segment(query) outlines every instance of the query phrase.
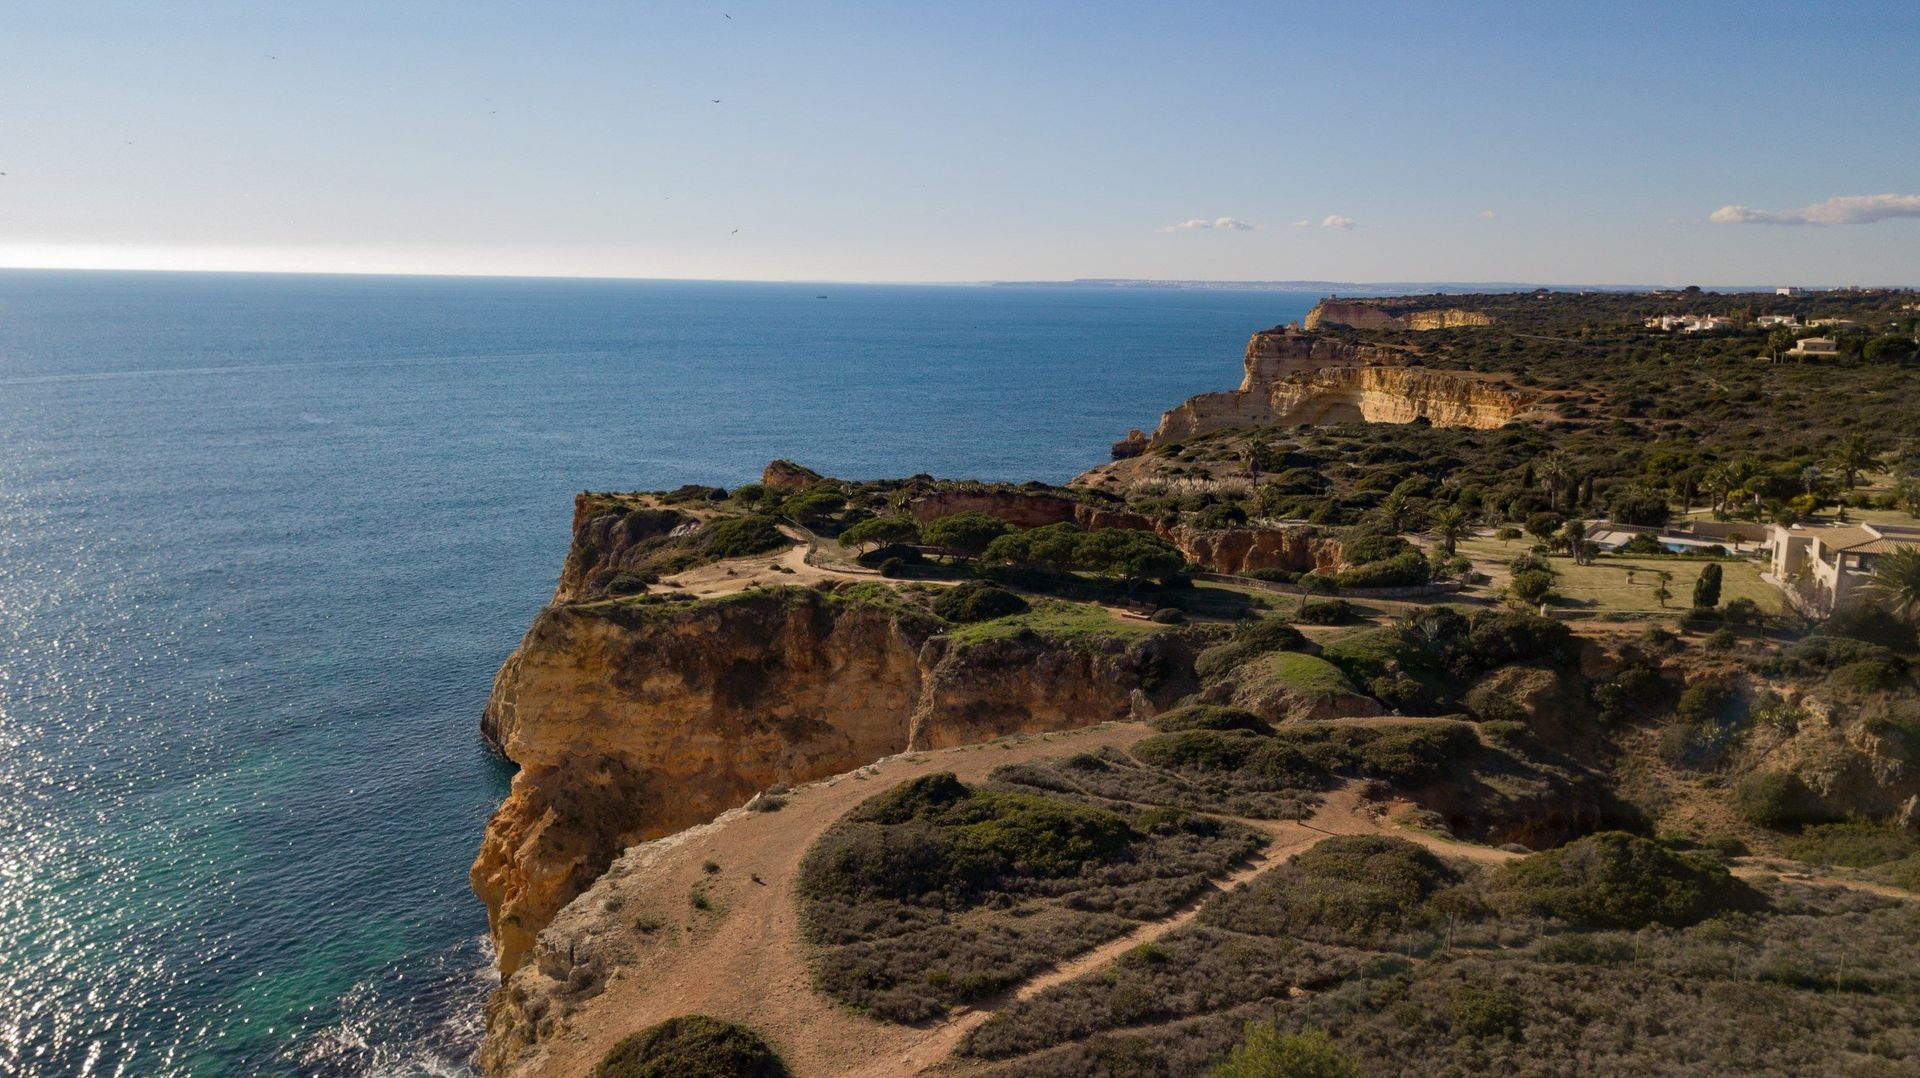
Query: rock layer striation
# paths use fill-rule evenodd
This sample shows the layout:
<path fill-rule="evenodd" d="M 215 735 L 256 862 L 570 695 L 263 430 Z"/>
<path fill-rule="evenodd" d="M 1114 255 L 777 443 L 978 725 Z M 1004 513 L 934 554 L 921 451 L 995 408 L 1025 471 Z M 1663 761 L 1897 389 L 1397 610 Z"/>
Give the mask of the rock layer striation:
<path fill-rule="evenodd" d="M 963 744 L 1012 733 L 1064 730 L 1129 716 L 1136 707 L 1179 690 L 1192 658 L 1177 634 L 1126 641 L 1058 641 L 1032 633 L 964 644 L 942 634 L 944 625 L 879 584 L 761 589 L 697 603 L 559 602 L 543 611 L 497 676 L 483 722 L 484 734 L 519 767 L 510 794 L 491 820 L 470 875 L 473 888 L 486 905 L 500 971 L 508 975 L 524 961 L 542 927 L 630 845 L 705 822 L 771 786 L 839 774 L 900 751 Z"/>
<path fill-rule="evenodd" d="M 1407 348 L 1351 342 L 1288 329 L 1255 333 L 1247 348 L 1243 381 L 1236 390 L 1198 395 L 1164 414 L 1149 444 L 1161 445 L 1224 429 L 1282 424 L 1325 424 L 1343 422 L 1409 422 L 1424 420 L 1436 426 L 1499 427 L 1514 419 L 1528 405 L 1528 397 L 1498 382 L 1419 366 L 1419 354 Z"/>

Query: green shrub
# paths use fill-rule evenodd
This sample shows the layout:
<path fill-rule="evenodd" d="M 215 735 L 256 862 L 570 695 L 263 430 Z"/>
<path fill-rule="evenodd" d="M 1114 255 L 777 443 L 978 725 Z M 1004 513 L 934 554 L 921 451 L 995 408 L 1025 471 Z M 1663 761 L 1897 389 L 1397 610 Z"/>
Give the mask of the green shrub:
<path fill-rule="evenodd" d="M 1025 612 L 1030 606 L 1024 599 L 1011 591 L 978 581 L 968 581 L 955 587 L 943 589 L 933 600 L 931 605 L 935 614 L 949 621 L 961 623 L 973 623 Z"/>
<path fill-rule="evenodd" d="M 1310 1030 L 1295 1034 L 1282 1034 L 1271 1023 L 1247 1023 L 1242 1041 L 1227 1059 L 1209 1072 L 1209 1078 L 1357 1078 L 1360 1072 L 1356 1063 L 1338 1050 L 1324 1031 Z"/>
<path fill-rule="evenodd" d="M 1189 730 L 1244 731 L 1267 735 L 1274 731 L 1271 725 L 1253 713 L 1242 709 L 1213 705 L 1188 705 L 1172 709 L 1156 717 L 1152 723 L 1154 729 L 1167 733 Z"/>
<path fill-rule="evenodd" d="M 709 526 L 704 533 L 704 545 L 708 554 L 715 559 L 727 559 L 755 555 L 788 545 L 790 541 L 778 530 L 777 520 L 769 516 L 754 515 L 726 519 Z"/>
<path fill-rule="evenodd" d="M 1312 600 L 1302 603 L 1295 620 L 1303 624 L 1322 625 L 1343 625 L 1355 620 L 1355 610 L 1351 603 L 1340 599 Z"/>
<path fill-rule="evenodd" d="M 1450 1027 L 1457 1036 L 1511 1041 L 1520 1039 L 1524 1015 L 1524 1008 L 1520 997 L 1510 990 L 1464 985 L 1454 990 L 1448 1001 L 1446 1013 Z"/>
<path fill-rule="evenodd" d="M 1382 945 L 1399 932 L 1426 919 L 1425 902 L 1436 891 L 1459 881 L 1457 875 L 1420 845 L 1392 836 L 1354 835 L 1327 838 L 1244 887 L 1219 897 L 1201 911 L 1202 923 L 1250 934 L 1294 938 L 1366 947 Z"/>
<path fill-rule="evenodd" d="M 1736 701 L 1732 688 L 1718 681 L 1700 681 L 1689 685 L 1682 693 L 1673 710 L 1673 717 L 1680 722 L 1692 724 L 1715 722 L 1723 718 Z"/>
<path fill-rule="evenodd" d="M 703 1015 L 686 1015 L 672 1018 L 621 1040 L 610 1049 L 594 1070 L 594 1078 L 786 1078 L 789 1071 L 775 1051 L 755 1033 L 743 1027 Z"/>
<path fill-rule="evenodd" d="M 1798 775 L 1788 772 L 1766 771 L 1750 773 L 1737 783 L 1732 791 L 1732 804 L 1737 814 L 1749 823 L 1768 828 L 1782 829 L 1832 818 Z"/>
<path fill-rule="evenodd" d="M 1184 610 L 1176 607 L 1157 608 L 1152 614 L 1150 619 L 1156 623 L 1172 625 L 1183 624 L 1187 621 L 1187 616 Z"/>
<path fill-rule="evenodd" d="M 1654 668 L 1643 663 L 1635 663 L 1625 667 L 1612 678 L 1594 687 L 1593 696 L 1604 720 L 1616 722 L 1631 718 L 1651 717 L 1666 709 L 1673 694 L 1673 688 Z"/>
<path fill-rule="evenodd" d="M 1389 560 L 1409 553 L 1417 553 L 1414 547 L 1405 539 L 1398 535 L 1364 533 L 1343 541 L 1341 558 L 1350 565 L 1357 566 Z"/>
<path fill-rule="evenodd" d="M 1514 574 L 1509 585 L 1509 591 L 1515 598 L 1530 604 L 1537 604 L 1546 600 L 1552 591 L 1553 579 L 1549 573 L 1531 570 Z"/>
<path fill-rule="evenodd" d="M 1195 674 L 1205 682 L 1221 677 L 1259 655 L 1278 650 L 1298 650 L 1308 646 L 1308 641 L 1298 630 L 1280 618 L 1263 617 L 1239 627 L 1229 641 L 1206 650 L 1195 662 Z"/>
<path fill-rule="evenodd" d="M 1464 722 L 1449 722 L 1417 725 L 1383 733 L 1359 746 L 1357 752 L 1359 767 L 1364 774 L 1406 786 L 1423 785 L 1445 777 L 1455 762 L 1478 753 L 1482 746 L 1472 725 Z"/>
<path fill-rule="evenodd" d="M 1490 898 L 1503 909 L 1561 919 L 1585 927 L 1634 929 L 1657 923 L 1675 927 L 1689 926 L 1721 912 L 1757 908 L 1761 903 L 1758 894 L 1730 875 L 1714 854 L 1675 852 L 1641 837 L 1617 831 L 1591 835 L 1564 846 L 1503 865 L 1489 885 Z"/>
<path fill-rule="evenodd" d="M 1132 751 L 1134 756 L 1148 765 L 1173 770 L 1231 771 L 1240 768 L 1262 744 L 1263 739 L 1242 729 L 1221 730 L 1205 729 L 1189 729 L 1150 736 L 1136 743 Z"/>
<path fill-rule="evenodd" d="M 1886 692 L 1900 688 L 1906 681 L 1905 664 L 1895 657 L 1888 655 L 1856 660 L 1836 668 L 1830 676 L 1832 683 L 1838 687 L 1858 692 Z"/>
<path fill-rule="evenodd" d="M 1920 854 L 1920 841 L 1901 828 L 1852 822 L 1811 826 L 1787 846 L 1788 855 L 1798 860 L 1816 864 L 1868 868 Z"/>
<path fill-rule="evenodd" d="M 1911 891 L 1920 892 L 1920 855 L 1913 855 L 1900 860 L 1880 865 L 1874 870 L 1874 874 L 1884 879 L 1895 886 Z"/>
<path fill-rule="evenodd" d="M 1423 555 L 1415 550 L 1388 559 L 1362 564 L 1338 574 L 1335 579 L 1340 588 L 1387 588 L 1417 586 L 1429 583 L 1432 576 L 1431 565 Z"/>

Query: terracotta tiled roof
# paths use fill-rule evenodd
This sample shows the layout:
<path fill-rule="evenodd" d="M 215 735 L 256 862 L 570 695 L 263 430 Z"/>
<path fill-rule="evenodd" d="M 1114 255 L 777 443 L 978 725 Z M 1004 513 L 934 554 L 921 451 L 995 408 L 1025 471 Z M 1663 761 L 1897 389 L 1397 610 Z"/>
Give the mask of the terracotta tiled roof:
<path fill-rule="evenodd" d="M 1864 528 L 1855 526 L 1812 529 L 1809 533 L 1820 540 L 1827 547 L 1849 551 L 1860 544 L 1872 542 L 1879 539 L 1878 535 Z"/>

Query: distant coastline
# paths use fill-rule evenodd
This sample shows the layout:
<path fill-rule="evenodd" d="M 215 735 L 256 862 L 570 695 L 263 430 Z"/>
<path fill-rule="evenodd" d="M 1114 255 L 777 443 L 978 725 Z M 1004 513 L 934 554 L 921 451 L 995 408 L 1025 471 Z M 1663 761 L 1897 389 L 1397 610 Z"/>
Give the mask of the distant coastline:
<path fill-rule="evenodd" d="M 1310 280 L 1232 281 L 1108 278 L 1081 278 L 1057 281 L 1031 280 L 986 281 L 994 287 L 1047 288 L 1075 287 L 1181 289 L 1227 291 L 1308 292 L 1362 296 L 1386 296 L 1432 294 L 1487 294 L 1545 290 L 1557 292 L 1653 292 L 1678 289 L 1686 286 L 1673 284 L 1545 284 L 1530 282 L 1367 282 Z M 1706 290 L 1723 293 L 1774 292 L 1778 284 L 1762 285 L 1713 285 Z M 1837 286 L 1795 284 L 1810 291 L 1825 291 Z M 1875 289 L 1883 286 L 1845 286 Z"/>

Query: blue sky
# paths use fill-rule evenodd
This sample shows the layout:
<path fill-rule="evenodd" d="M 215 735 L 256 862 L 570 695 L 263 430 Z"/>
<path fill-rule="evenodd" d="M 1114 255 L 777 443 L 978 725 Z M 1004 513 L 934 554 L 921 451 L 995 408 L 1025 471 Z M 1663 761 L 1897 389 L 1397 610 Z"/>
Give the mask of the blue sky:
<path fill-rule="evenodd" d="M 432 3 L 397 3 L 0 4 L 0 264 L 894 281 L 1080 277 L 1700 283 L 1920 283 L 1920 4 L 1280 4 Z M 1812 210 L 1810 223 L 1767 223 L 1838 197 L 1905 196 Z M 1224 218 L 1255 227 L 1175 227 Z"/>

